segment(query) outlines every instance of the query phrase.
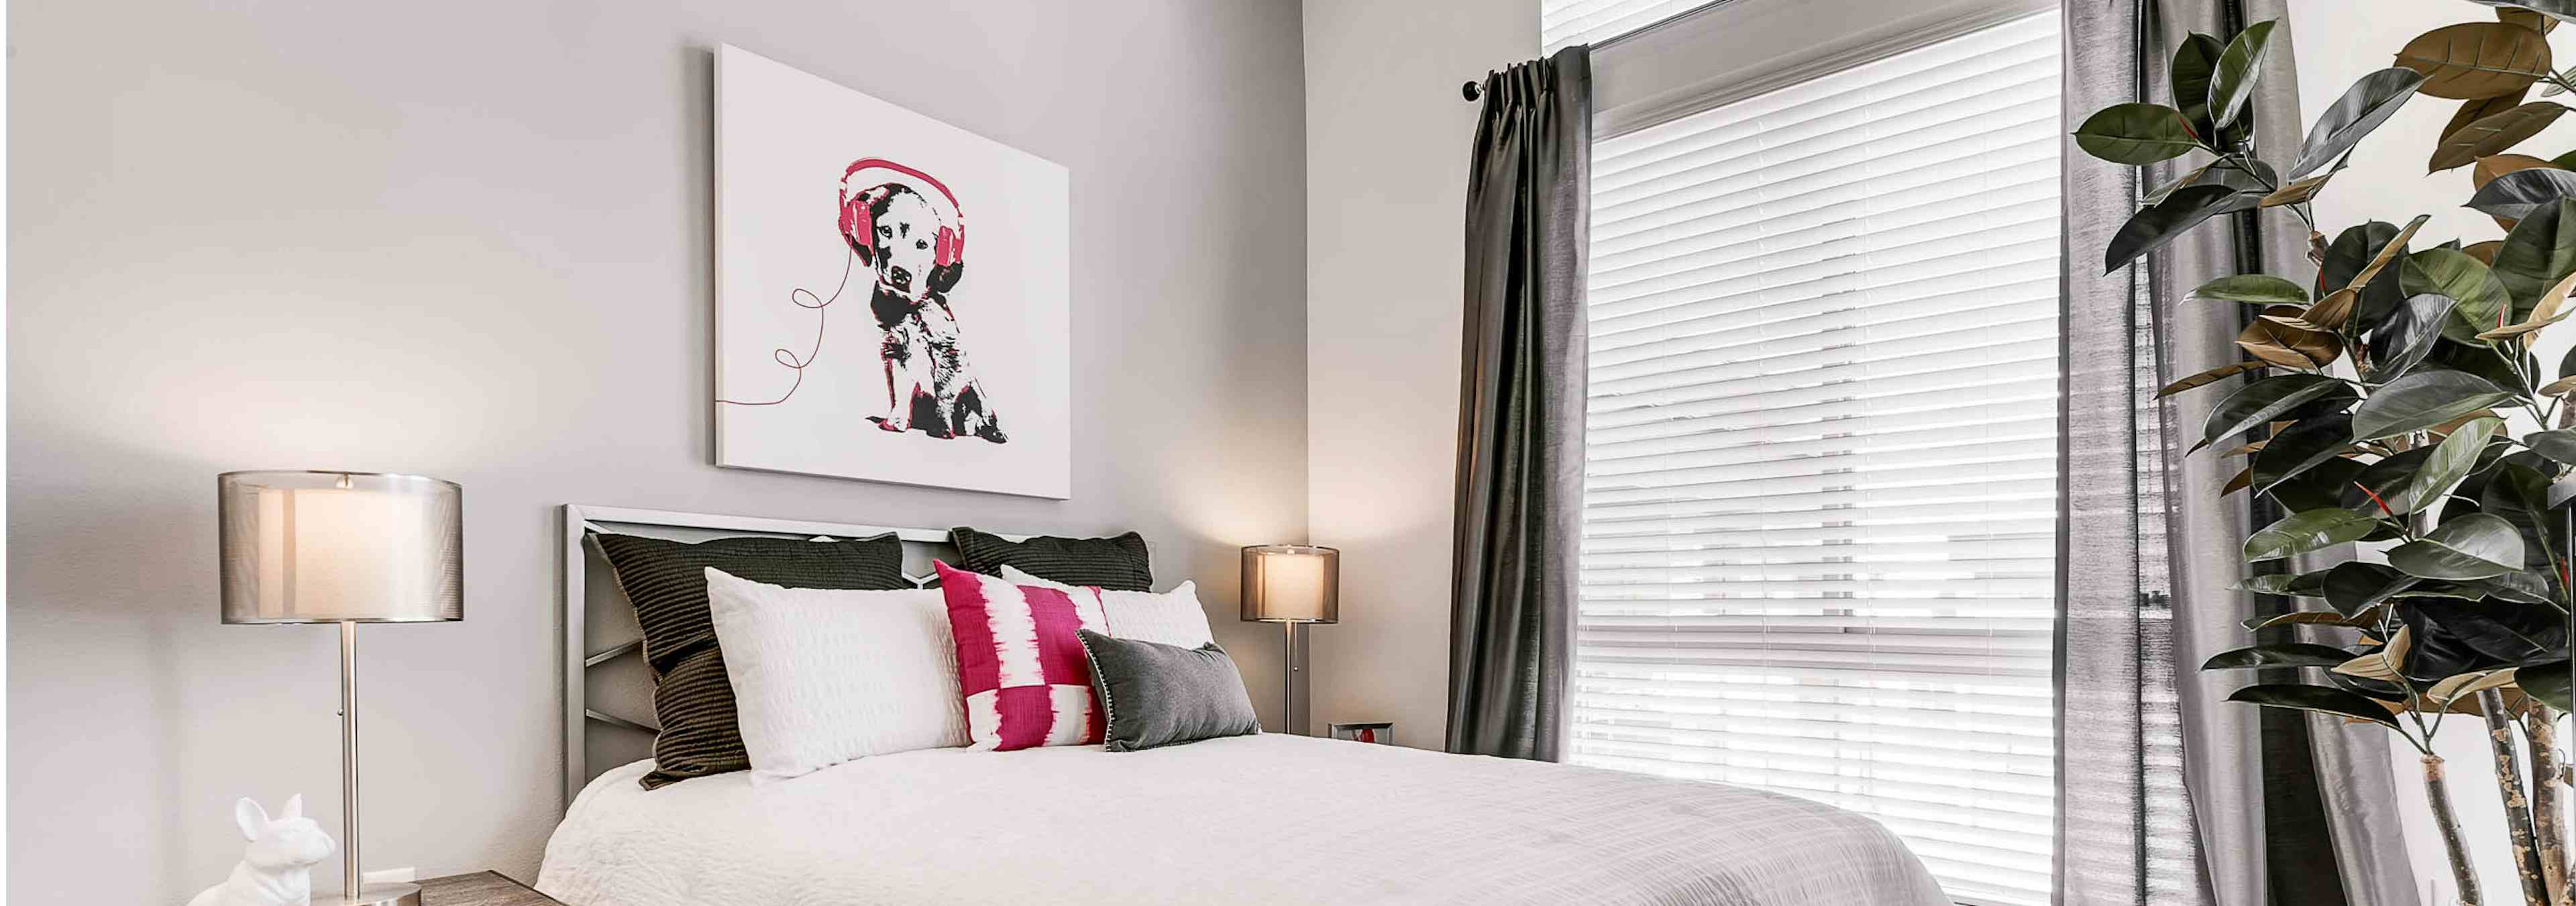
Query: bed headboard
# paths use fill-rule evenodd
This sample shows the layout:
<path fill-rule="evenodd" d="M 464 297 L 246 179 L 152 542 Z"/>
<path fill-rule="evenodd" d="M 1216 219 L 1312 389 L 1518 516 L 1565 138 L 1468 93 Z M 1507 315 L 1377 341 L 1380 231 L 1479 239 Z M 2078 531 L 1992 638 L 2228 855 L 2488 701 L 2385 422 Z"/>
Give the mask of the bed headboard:
<path fill-rule="evenodd" d="M 694 541 L 733 536 L 855 538 L 895 532 L 905 545 L 904 574 L 922 588 L 936 584 L 930 560 L 956 557 L 948 530 L 818 522 L 569 504 L 562 506 L 562 599 L 565 617 L 563 679 L 564 758 L 561 812 L 588 782 L 605 770 L 650 755 L 653 734 L 652 680 L 641 655 L 641 634 L 633 611 L 596 546 L 585 541 L 591 531 Z M 1014 541 L 1026 536 L 1001 535 Z"/>

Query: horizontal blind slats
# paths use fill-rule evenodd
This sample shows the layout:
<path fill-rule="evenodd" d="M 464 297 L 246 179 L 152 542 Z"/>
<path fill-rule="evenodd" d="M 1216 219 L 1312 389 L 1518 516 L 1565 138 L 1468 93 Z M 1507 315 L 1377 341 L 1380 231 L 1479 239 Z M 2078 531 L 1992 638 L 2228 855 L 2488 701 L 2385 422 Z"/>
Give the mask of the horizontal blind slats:
<path fill-rule="evenodd" d="M 1900 836 L 1952 894 L 2000 904 L 2047 903 L 2054 824 L 2058 205 L 2059 45 L 2055 16 L 2033 16 L 1595 144 L 1587 320 L 1591 337 L 1570 759 L 1578 763 L 1774 789 L 1869 814 Z M 1587 28 L 1618 28 L 1640 0 L 1543 0 L 1550 42 Z"/>
<path fill-rule="evenodd" d="M 1543 0 L 1540 7 L 1541 36 L 1545 54 L 1552 54 L 1559 49 L 1579 43 L 1597 44 L 1705 5 L 1710 0 Z"/>

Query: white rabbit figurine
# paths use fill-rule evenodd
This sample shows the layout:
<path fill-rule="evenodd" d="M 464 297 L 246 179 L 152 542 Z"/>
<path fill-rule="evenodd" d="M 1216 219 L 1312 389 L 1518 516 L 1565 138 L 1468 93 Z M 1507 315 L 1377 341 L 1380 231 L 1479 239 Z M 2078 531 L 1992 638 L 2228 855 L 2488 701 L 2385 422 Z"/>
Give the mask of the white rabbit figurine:
<path fill-rule="evenodd" d="M 248 842 L 243 860 L 234 867 L 227 881 L 209 888 L 192 898 L 187 906 L 311 906 L 310 867 L 331 856 L 336 844 L 315 822 L 303 816 L 301 794 L 290 797 L 281 815 L 273 821 L 260 804 L 245 797 L 236 803 L 235 816 L 238 827 Z"/>

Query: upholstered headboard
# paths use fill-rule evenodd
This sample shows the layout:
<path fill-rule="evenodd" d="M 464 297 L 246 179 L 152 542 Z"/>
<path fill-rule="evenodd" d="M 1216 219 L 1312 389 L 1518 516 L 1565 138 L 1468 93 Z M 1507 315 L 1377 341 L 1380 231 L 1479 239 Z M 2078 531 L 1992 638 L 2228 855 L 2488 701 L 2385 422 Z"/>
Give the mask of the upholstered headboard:
<path fill-rule="evenodd" d="M 693 541 L 735 536 L 856 538 L 895 532 L 905 545 L 904 574 L 923 588 L 936 584 L 930 560 L 957 556 L 947 530 L 832 523 L 568 504 L 563 507 L 562 567 L 564 622 L 564 755 L 561 809 L 567 809 L 581 788 L 603 771 L 650 755 L 654 733 L 651 677 L 641 655 L 641 634 L 633 611 L 596 546 L 585 541 L 591 531 Z M 1026 536 L 1002 535 L 1016 541 Z"/>

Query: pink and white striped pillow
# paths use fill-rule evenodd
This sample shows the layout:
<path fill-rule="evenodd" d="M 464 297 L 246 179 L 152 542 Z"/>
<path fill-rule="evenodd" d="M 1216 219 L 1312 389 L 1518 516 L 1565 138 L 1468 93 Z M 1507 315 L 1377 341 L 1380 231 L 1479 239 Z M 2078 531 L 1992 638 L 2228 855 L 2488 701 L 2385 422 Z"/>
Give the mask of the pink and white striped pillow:
<path fill-rule="evenodd" d="M 1106 717 L 1094 694 L 1088 658 L 1076 632 L 1082 628 L 1106 634 L 1103 606 L 1096 588 L 1063 589 L 1016 585 L 995 577 L 960 570 L 935 562 L 956 646 L 960 683 L 972 748 L 1002 751 L 1049 745 L 1100 744 Z"/>

